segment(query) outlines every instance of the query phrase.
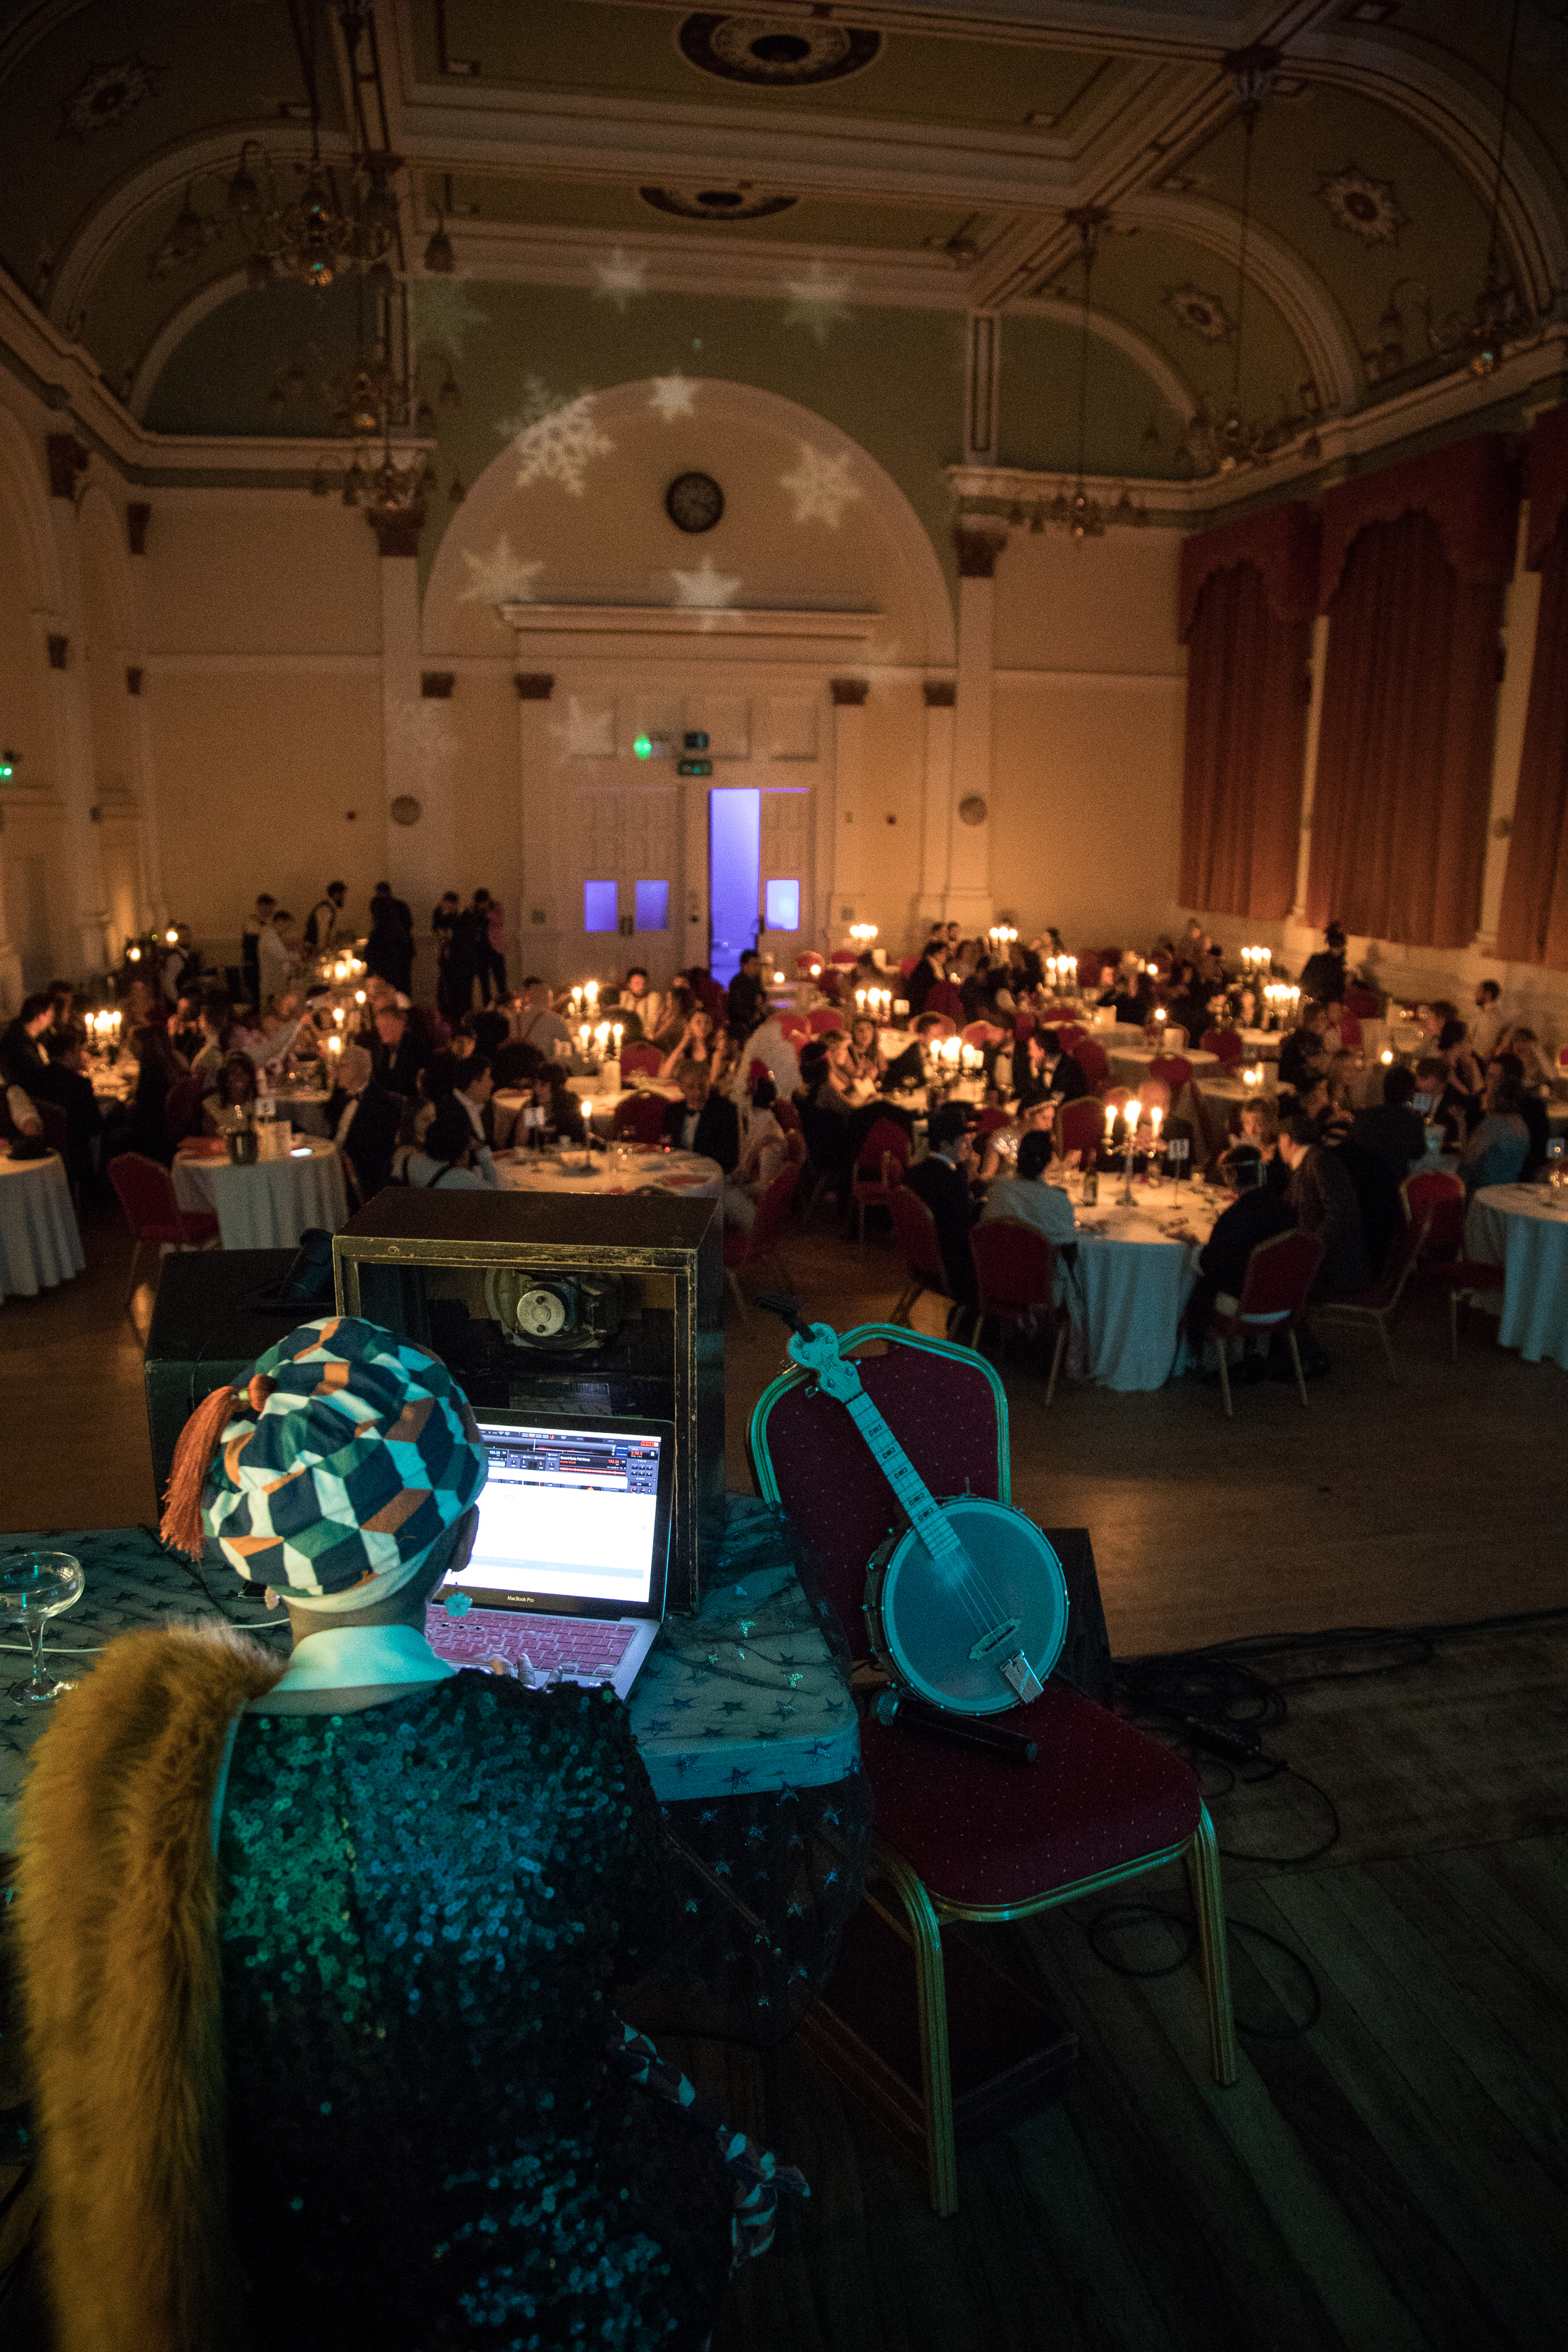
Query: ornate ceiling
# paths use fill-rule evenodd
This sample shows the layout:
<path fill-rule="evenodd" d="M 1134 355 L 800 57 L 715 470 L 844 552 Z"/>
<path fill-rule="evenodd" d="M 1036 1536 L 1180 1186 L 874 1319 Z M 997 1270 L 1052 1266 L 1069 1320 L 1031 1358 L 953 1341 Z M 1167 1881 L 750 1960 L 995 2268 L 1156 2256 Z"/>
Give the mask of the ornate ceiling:
<path fill-rule="evenodd" d="M 416 278 L 428 236 L 444 217 L 461 278 L 624 294 L 717 295 L 828 306 L 1005 313 L 1022 323 L 1076 320 L 1084 284 L 1076 209 L 1103 212 L 1092 282 L 1095 331 L 1118 347 L 1117 396 L 1170 419 L 1220 414 L 1237 389 L 1237 316 L 1243 311 L 1239 403 L 1249 416 L 1365 412 L 1458 365 L 1453 348 L 1485 278 L 1495 200 L 1500 270 L 1514 290 L 1516 342 L 1563 318 L 1568 278 L 1568 12 L 1558 0 L 1520 0 L 1503 171 L 1496 168 L 1513 0 L 929 0 L 697 12 L 668 0 L 363 0 L 362 100 L 373 144 L 395 155 L 401 267 Z M 274 293 L 244 291 L 245 246 L 225 201 L 245 140 L 260 140 L 281 183 L 310 155 L 312 78 L 324 157 L 346 159 L 353 101 L 339 0 L 10 0 L 0 10 L 0 263 L 141 416 L 182 341 L 222 303 L 264 306 Z M 1228 55 L 1260 45 L 1279 53 L 1253 133 L 1245 294 L 1237 285 L 1247 135 Z M 172 260 L 167 243 L 184 214 L 187 253 Z M 207 425 L 254 433 L 253 411 Z"/>

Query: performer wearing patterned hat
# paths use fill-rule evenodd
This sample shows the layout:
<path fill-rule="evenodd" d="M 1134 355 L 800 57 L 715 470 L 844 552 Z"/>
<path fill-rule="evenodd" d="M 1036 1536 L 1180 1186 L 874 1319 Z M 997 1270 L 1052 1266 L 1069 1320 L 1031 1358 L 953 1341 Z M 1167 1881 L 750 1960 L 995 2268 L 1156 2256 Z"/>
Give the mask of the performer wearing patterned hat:
<path fill-rule="evenodd" d="M 40 1740 L 21 1809 L 20 1936 L 40 2140 L 45 2258 L 61 2352 L 211 2352 L 297 2339 L 400 2352 L 490 2347 L 699 2347 L 709 2334 L 732 2261 L 768 2242 L 773 2162 L 722 2126 L 611 2009 L 613 1986 L 642 1972 L 683 1912 L 679 1880 L 623 1705 L 609 1690 L 527 1690 L 504 1675 L 451 1669 L 423 1639 L 426 1600 L 471 1548 L 487 1459 L 468 1402 L 437 1358 L 367 1321 L 330 1316 L 299 1328 L 191 1417 L 176 1454 L 164 1537 L 198 1557 L 205 1536 L 237 1573 L 287 1605 L 294 1644 L 288 1664 L 247 1637 L 214 1624 L 134 1633 L 111 1643 Z"/>

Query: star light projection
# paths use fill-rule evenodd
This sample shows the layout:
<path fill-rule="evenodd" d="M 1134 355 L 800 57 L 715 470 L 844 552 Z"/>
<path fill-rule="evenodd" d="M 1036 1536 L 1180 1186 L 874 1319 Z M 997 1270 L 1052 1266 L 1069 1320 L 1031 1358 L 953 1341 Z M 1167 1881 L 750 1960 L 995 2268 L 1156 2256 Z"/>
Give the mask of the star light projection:
<path fill-rule="evenodd" d="M 414 312 L 416 342 L 421 351 L 436 346 L 445 347 L 454 358 L 460 358 L 470 330 L 489 324 L 490 317 L 469 300 L 463 280 L 456 276 L 418 276 L 410 281 Z"/>
<path fill-rule="evenodd" d="M 668 377 L 654 379 L 648 404 L 666 423 L 694 414 L 697 383 L 678 373 Z"/>
<path fill-rule="evenodd" d="M 606 261 L 595 265 L 595 299 L 606 300 L 613 304 L 618 314 L 624 316 L 631 299 L 647 292 L 647 261 L 640 257 L 629 257 L 617 246 Z"/>
<path fill-rule="evenodd" d="M 711 611 L 732 605 L 742 584 L 740 575 L 726 575 L 717 572 L 710 556 L 706 556 L 699 569 L 688 571 L 671 567 L 669 575 L 675 585 L 674 604 L 677 607 Z"/>
<path fill-rule="evenodd" d="M 463 560 L 469 571 L 469 585 L 459 593 L 458 601 L 482 603 L 491 605 L 534 601 L 533 581 L 544 567 L 542 559 L 523 559 L 513 553 L 508 533 L 502 532 L 487 555 L 479 555 L 464 550 Z"/>
<path fill-rule="evenodd" d="M 864 497 L 862 489 L 850 478 L 851 460 L 847 454 L 828 455 L 803 439 L 798 444 L 800 457 L 796 468 L 779 478 L 781 486 L 790 497 L 795 524 L 817 520 L 833 530 L 838 529 L 845 506 Z"/>
<path fill-rule="evenodd" d="M 805 326 L 819 344 L 825 344 L 832 326 L 847 322 L 852 315 L 844 299 L 851 288 L 848 277 L 827 270 L 820 260 L 813 260 L 803 278 L 785 281 L 785 289 L 791 299 L 784 311 L 784 324 Z"/>
<path fill-rule="evenodd" d="M 515 487 L 525 489 L 537 483 L 553 481 L 571 496 L 582 497 L 587 467 L 594 459 L 609 454 L 616 445 L 595 423 L 595 395 L 586 393 L 569 402 L 552 408 L 516 435 L 513 450 L 520 462 Z"/>

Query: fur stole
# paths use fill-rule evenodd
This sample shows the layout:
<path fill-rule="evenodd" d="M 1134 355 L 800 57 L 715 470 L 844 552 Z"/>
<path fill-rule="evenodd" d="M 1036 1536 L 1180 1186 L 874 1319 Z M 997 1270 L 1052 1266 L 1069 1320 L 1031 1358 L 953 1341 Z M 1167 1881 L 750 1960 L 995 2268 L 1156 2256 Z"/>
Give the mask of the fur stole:
<path fill-rule="evenodd" d="M 279 1679 L 281 1662 L 228 1626 L 187 1625 L 130 1633 L 109 1643 L 93 1672 L 58 1701 L 52 1724 L 37 1743 L 21 1801 L 16 1889 L 24 2005 L 40 2156 L 45 2254 L 61 2352 L 224 2352 L 244 2341 L 228 2252 L 224 2172 L 224 2049 L 210 1811 L 227 1726 L 234 1714 Z"/>

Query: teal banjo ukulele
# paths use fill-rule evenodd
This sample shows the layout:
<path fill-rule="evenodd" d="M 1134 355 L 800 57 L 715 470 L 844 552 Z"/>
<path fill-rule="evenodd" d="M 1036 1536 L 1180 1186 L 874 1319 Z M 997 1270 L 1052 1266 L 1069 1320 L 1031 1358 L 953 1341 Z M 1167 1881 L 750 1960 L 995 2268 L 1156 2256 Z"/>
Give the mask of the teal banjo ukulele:
<path fill-rule="evenodd" d="M 841 1349 L 831 1326 L 804 1322 L 793 1300 L 760 1297 L 757 1303 L 783 1316 L 791 1327 L 788 1351 L 797 1364 L 815 1374 L 820 1389 L 846 1407 L 906 1514 L 910 1525 L 891 1535 L 868 1563 L 865 1609 L 873 1650 L 898 1688 L 950 1715 L 984 1717 L 1037 1699 L 1065 1642 L 1068 1612 L 1067 1583 L 1059 1558 L 1043 1533 L 1020 1510 L 984 1496 L 933 1497 Z"/>

